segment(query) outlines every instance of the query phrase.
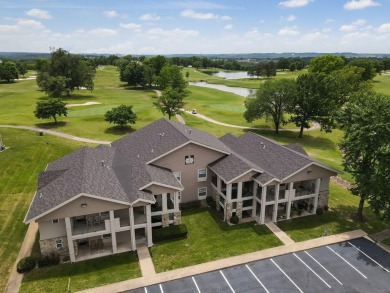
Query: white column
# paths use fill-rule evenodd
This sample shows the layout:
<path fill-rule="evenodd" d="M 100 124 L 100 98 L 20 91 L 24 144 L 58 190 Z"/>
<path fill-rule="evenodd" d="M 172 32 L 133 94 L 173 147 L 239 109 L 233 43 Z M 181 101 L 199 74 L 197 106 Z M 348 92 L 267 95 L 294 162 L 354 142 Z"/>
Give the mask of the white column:
<path fill-rule="evenodd" d="M 237 189 L 238 187 L 237 193 L 237 197 L 238 201 L 241 201 L 242 199 L 242 188 L 243 184 L 242 182 L 238 182 L 238 184 Z"/>
<path fill-rule="evenodd" d="M 146 204 L 146 208 L 147 230 L 147 243 L 148 247 L 151 247 L 153 245 L 152 238 L 152 231 L 151 214 L 151 206 L 149 203 L 147 206 Z"/>
<path fill-rule="evenodd" d="M 257 197 L 258 183 L 256 182 L 254 182 L 253 187 L 253 198 L 252 213 L 252 217 L 254 218 L 256 217 L 257 203 Z"/>
<path fill-rule="evenodd" d="M 315 187 L 315 194 L 313 208 L 313 214 L 315 214 L 317 209 L 319 193 L 320 185 L 321 182 L 321 178 L 317 178 L 316 180 Z"/>
<path fill-rule="evenodd" d="M 290 219 L 291 215 L 291 205 L 293 194 L 293 192 L 292 191 L 294 182 L 290 182 L 289 185 L 289 191 L 287 197 L 288 195 L 287 210 L 287 219 Z"/>
<path fill-rule="evenodd" d="M 266 202 L 266 198 L 267 186 L 263 186 L 262 188 L 261 205 L 260 222 L 260 224 L 264 224 L 265 222 L 265 212 Z"/>
<path fill-rule="evenodd" d="M 116 254 L 117 252 L 116 232 L 115 223 L 114 215 L 114 211 L 112 210 L 109 211 L 110 217 L 110 222 L 111 232 L 112 244 L 113 254 Z"/>
<path fill-rule="evenodd" d="M 273 217 L 272 221 L 275 222 L 277 222 L 278 205 L 279 198 L 280 184 L 278 183 L 275 187 L 275 199 L 274 210 Z"/>
<path fill-rule="evenodd" d="M 68 246 L 70 259 L 71 262 L 75 262 L 74 243 L 73 245 L 72 234 L 72 229 L 70 219 L 71 218 L 67 217 L 65 219 L 66 230 Z"/>
<path fill-rule="evenodd" d="M 226 200 L 227 202 L 231 202 L 232 187 L 232 183 L 228 183 L 230 184 L 227 184 L 226 189 Z"/>
<path fill-rule="evenodd" d="M 167 193 L 163 193 L 162 196 L 162 212 L 164 215 L 167 211 Z"/>
<path fill-rule="evenodd" d="M 132 205 L 129 209 L 129 215 L 130 225 L 131 243 L 131 248 L 134 252 L 136 249 L 136 241 L 135 236 L 134 219 L 134 212 L 133 207 Z"/>

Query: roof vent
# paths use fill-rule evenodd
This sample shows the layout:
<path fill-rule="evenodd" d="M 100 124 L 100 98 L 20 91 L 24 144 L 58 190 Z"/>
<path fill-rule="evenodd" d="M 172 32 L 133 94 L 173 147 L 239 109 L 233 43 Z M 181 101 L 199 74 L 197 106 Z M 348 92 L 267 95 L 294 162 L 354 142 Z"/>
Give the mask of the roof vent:
<path fill-rule="evenodd" d="M 259 143 L 261 144 L 261 148 L 264 149 L 265 148 L 265 144 L 263 142 Z"/>
<path fill-rule="evenodd" d="M 191 128 L 190 130 L 189 128 L 189 134 L 193 133 L 192 132 Z"/>
<path fill-rule="evenodd" d="M 141 157 L 139 156 L 141 155 L 137 154 L 137 158 Z"/>
<path fill-rule="evenodd" d="M 101 166 L 105 166 L 105 161 L 103 159 L 101 162 Z"/>
<path fill-rule="evenodd" d="M 154 153 L 154 149 L 152 147 L 151 152 Z"/>

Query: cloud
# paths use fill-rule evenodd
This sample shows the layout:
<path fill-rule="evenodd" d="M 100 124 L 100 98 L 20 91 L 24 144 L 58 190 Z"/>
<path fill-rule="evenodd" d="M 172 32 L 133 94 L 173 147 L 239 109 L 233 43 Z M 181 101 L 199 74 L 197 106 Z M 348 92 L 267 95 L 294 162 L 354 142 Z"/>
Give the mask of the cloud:
<path fill-rule="evenodd" d="M 348 25 L 342 25 L 339 30 L 345 32 L 349 32 L 354 31 L 358 29 L 362 26 L 366 24 L 366 20 L 362 19 L 359 19 L 355 21 Z M 369 26 L 368 28 L 370 28 Z"/>
<path fill-rule="evenodd" d="M 141 29 L 141 25 L 140 24 L 130 23 L 120 23 L 120 27 L 128 29 L 138 30 Z"/>
<path fill-rule="evenodd" d="M 16 31 L 20 28 L 16 25 L 0 25 L 0 31 L 5 32 L 9 32 Z"/>
<path fill-rule="evenodd" d="M 153 13 L 151 14 L 145 14 L 138 18 L 141 20 L 146 21 L 156 21 L 160 20 L 160 16 L 157 15 Z"/>
<path fill-rule="evenodd" d="M 278 5 L 284 7 L 292 8 L 305 6 L 309 4 L 309 3 L 313 1 L 314 0 L 289 0 L 287 1 L 281 2 L 280 1 Z"/>
<path fill-rule="evenodd" d="M 380 6 L 383 5 L 379 3 L 372 0 L 351 0 L 344 4 L 344 9 L 349 10 L 364 9 L 370 7 L 376 6 Z"/>
<path fill-rule="evenodd" d="M 94 49 L 90 49 L 85 52 L 88 53 L 101 53 L 101 54 L 105 53 L 116 54 L 121 53 L 130 52 L 134 49 L 133 44 L 131 41 L 123 43 L 119 44 L 118 44 L 103 48 Z"/>
<path fill-rule="evenodd" d="M 107 11 L 103 11 L 104 16 L 107 17 L 117 17 L 118 15 L 115 10 L 105 10 Z"/>
<path fill-rule="evenodd" d="M 177 38 L 181 38 L 194 37 L 198 35 L 199 33 L 198 31 L 194 30 L 183 30 L 178 28 L 171 30 L 165 30 L 161 28 L 153 28 L 147 31 L 147 33 L 148 35 L 153 36 L 161 36 Z"/>
<path fill-rule="evenodd" d="M 297 19 L 297 17 L 293 15 L 290 15 L 286 17 L 281 17 L 282 20 L 291 21 L 293 21 Z"/>
<path fill-rule="evenodd" d="M 30 16 L 41 19 L 51 19 L 52 17 L 48 11 L 46 11 L 39 9 L 34 8 L 26 12 L 27 15 Z"/>
<path fill-rule="evenodd" d="M 110 11 L 105 11 L 103 12 L 104 16 L 111 18 L 116 17 L 118 16 L 117 12 L 113 10 L 108 10 Z"/>
<path fill-rule="evenodd" d="M 104 37 L 117 35 L 119 33 L 115 30 L 106 28 L 97 28 L 87 31 L 83 29 L 77 30 L 76 29 L 76 34 L 86 35 L 86 34 L 95 36 Z"/>
<path fill-rule="evenodd" d="M 329 24 L 335 22 L 335 19 L 326 19 L 325 24 Z"/>
<path fill-rule="evenodd" d="M 231 30 L 233 27 L 233 25 L 231 24 L 229 24 L 225 26 L 224 29 L 227 30 Z"/>
<path fill-rule="evenodd" d="M 390 33 L 390 23 L 385 23 L 381 25 L 377 28 L 377 30 L 378 32 L 383 33 Z"/>
<path fill-rule="evenodd" d="M 230 20 L 231 18 L 230 16 L 224 15 L 226 16 L 221 16 L 211 13 L 202 13 L 196 12 L 193 10 L 189 9 L 181 12 L 181 16 L 183 17 L 187 17 L 195 19 L 204 20 L 216 19 L 225 20 Z"/>
<path fill-rule="evenodd" d="M 300 33 L 296 26 L 292 27 L 288 27 L 282 28 L 282 29 L 278 31 L 278 35 L 283 36 L 295 36 L 300 34 Z"/>
<path fill-rule="evenodd" d="M 37 21 L 28 19 L 24 19 L 17 22 L 18 27 L 19 26 L 22 26 L 30 28 L 38 29 L 42 29 L 44 28 L 43 24 Z"/>
<path fill-rule="evenodd" d="M 316 32 L 308 33 L 303 36 L 302 39 L 303 41 L 307 41 L 309 42 L 319 40 L 323 38 L 323 35 L 319 32 L 318 31 Z"/>

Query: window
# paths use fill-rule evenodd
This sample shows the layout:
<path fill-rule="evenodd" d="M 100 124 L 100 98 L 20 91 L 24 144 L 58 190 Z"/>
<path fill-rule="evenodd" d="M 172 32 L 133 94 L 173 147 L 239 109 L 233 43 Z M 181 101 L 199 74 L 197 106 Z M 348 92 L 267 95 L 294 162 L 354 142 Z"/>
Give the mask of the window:
<path fill-rule="evenodd" d="M 207 196 L 207 187 L 201 187 L 199 188 L 198 189 L 198 198 L 201 199 L 205 199 Z"/>
<path fill-rule="evenodd" d="M 56 240 L 56 248 L 63 248 L 62 240 Z"/>
<path fill-rule="evenodd" d="M 185 156 L 185 163 L 186 165 L 190 164 L 194 164 L 194 155 L 187 155 L 189 156 Z"/>
<path fill-rule="evenodd" d="M 55 224 L 59 223 L 59 220 L 58 219 L 54 219 L 53 218 L 52 223 Z"/>
<path fill-rule="evenodd" d="M 181 172 L 173 172 L 173 174 L 180 183 L 181 181 Z"/>
<path fill-rule="evenodd" d="M 198 181 L 206 181 L 207 179 L 207 169 L 205 168 L 201 168 L 203 169 L 198 169 Z"/>

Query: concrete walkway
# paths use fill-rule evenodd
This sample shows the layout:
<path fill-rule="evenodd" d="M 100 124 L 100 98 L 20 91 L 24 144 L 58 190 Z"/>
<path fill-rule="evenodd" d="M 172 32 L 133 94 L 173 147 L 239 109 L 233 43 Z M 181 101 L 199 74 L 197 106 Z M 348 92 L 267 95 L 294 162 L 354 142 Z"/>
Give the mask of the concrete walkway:
<path fill-rule="evenodd" d="M 366 236 L 367 234 L 361 230 L 355 230 L 348 232 L 314 239 L 290 244 L 268 249 L 246 254 L 201 264 L 152 275 L 151 276 L 145 275 L 142 277 L 117 283 L 80 291 L 84 293 L 93 293 L 118 292 L 146 286 L 177 279 L 207 272 L 222 269 L 228 267 L 239 265 L 254 261 L 294 252 L 300 251 L 331 244 L 349 240 Z"/>
<path fill-rule="evenodd" d="M 0 125 L 1 128 L 6 128 L 23 129 L 32 131 L 41 132 L 53 135 L 64 138 L 82 142 L 97 144 L 109 144 L 112 142 L 106 141 L 96 140 L 85 138 L 83 138 L 55 131 L 37 127 L 31 126 L 25 126 L 5 125 Z"/>
<path fill-rule="evenodd" d="M 156 275 L 155 269 L 147 246 L 145 242 L 137 246 L 137 251 L 142 274 L 143 276 L 147 276 L 151 277 L 155 275 Z"/>
<path fill-rule="evenodd" d="M 384 230 L 378 233 L 370 235 L 370 236 L 374 241 L 379 242 L 380 242 L 387 238 L 390 238 L 390 229 L 385 229 L 387 230 Z"/>
<path fill-rule="evenodd" d="M 19 292 L 19 291 L 23 276 L 23 274 L 19 274 L 16 270 L 16 266 L 20 259 L 26 257 L 30 255 L 33 247 L 37 231 L 38 231 L 38 224 L 34 222 L 30 222 L 29 226 L 17 258 L 11 272 L 10 277 L 4 292 L 7 293 L 15 293 Z"/>
<path fill-rule="evenodd" d="M 275 235 L 280 240 L 286 245 L 294 244 L 295 242 L 283 231 L 273 222 L 269 222 L 265 224 Z"/>

